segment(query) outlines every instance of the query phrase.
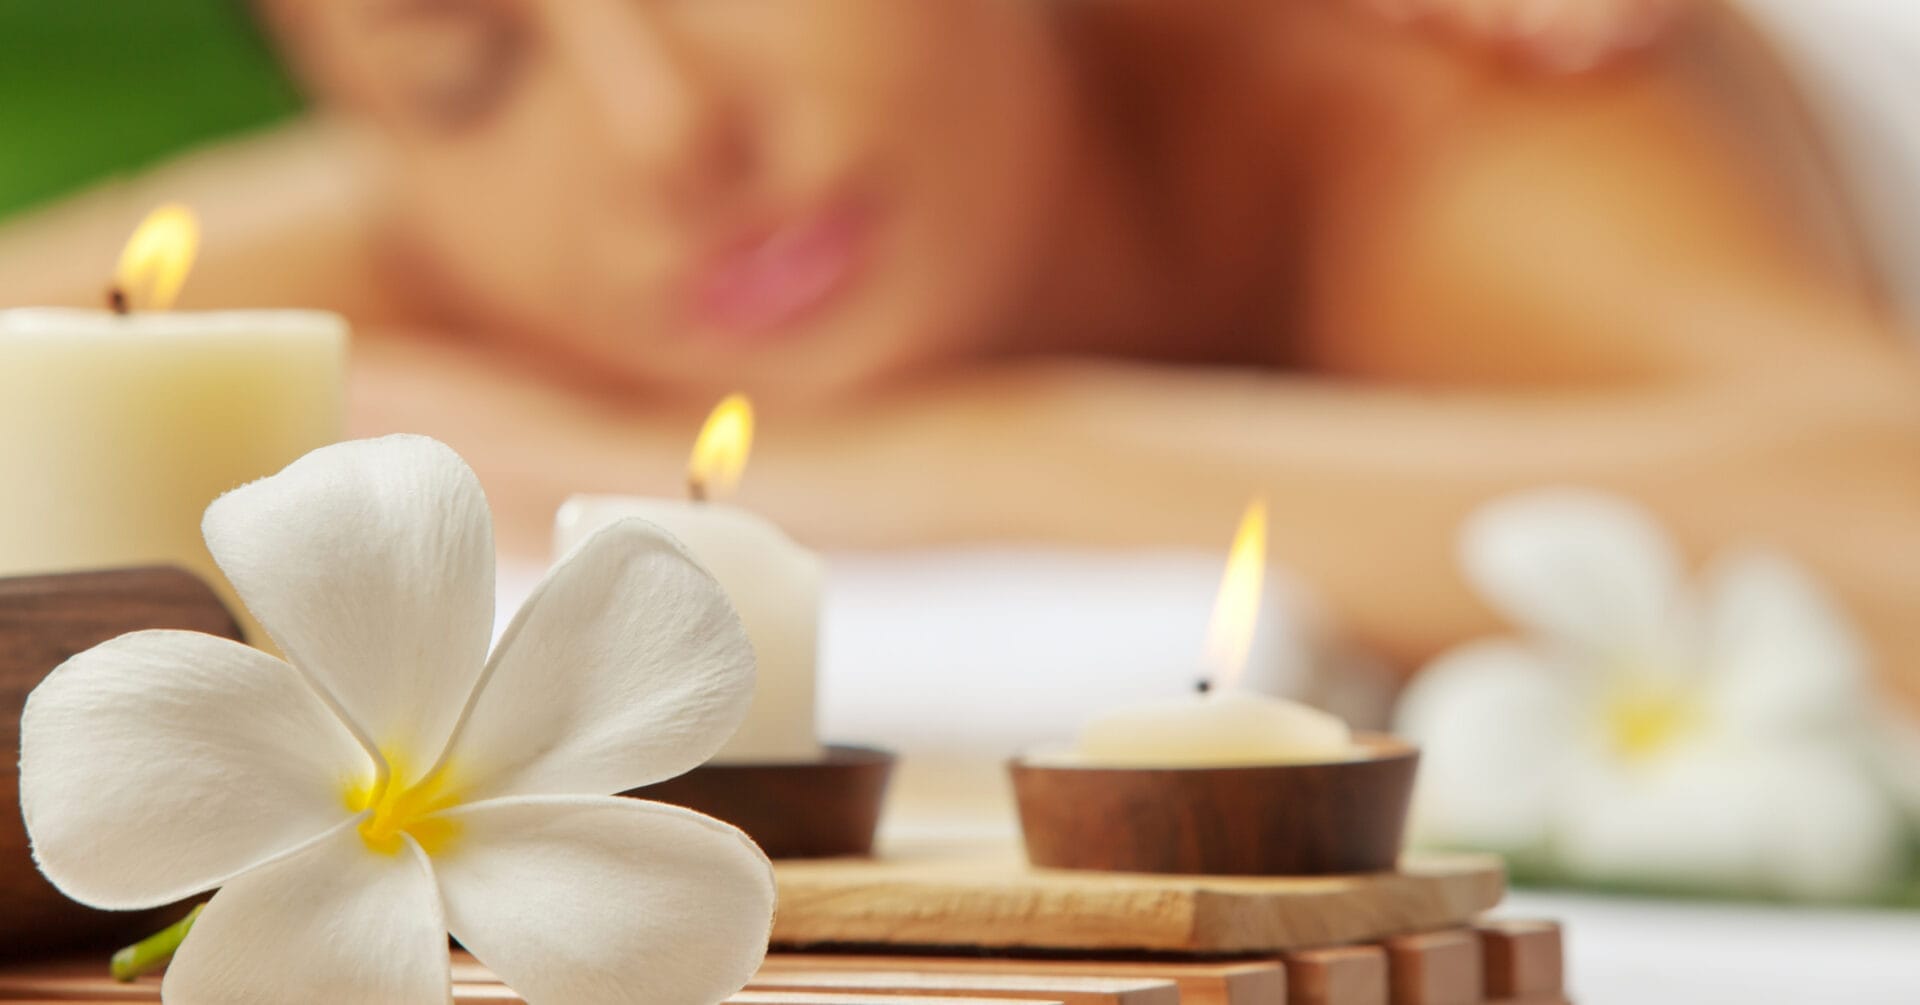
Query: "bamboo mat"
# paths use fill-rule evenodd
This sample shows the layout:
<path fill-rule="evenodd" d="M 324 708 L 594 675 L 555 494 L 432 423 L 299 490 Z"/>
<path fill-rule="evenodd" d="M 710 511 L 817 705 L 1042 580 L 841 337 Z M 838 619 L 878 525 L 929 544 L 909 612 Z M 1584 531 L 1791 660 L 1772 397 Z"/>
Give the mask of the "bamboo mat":
<path fill-rule="evenodd" d="M 1392 937 L 1381 941 L 1236 960 L 1038 959 L 982 955 L 865 955 L 777 952 L 770 955 L 758 975 L 728 1005 L 1372 1005 L 1565 1005 L 1559 926 L 1543 921 L 1484 921 L 1474 925 Z M 121 985 L 106 977 L 104 957 L 90 960 L 19 964 L 0 970 L 0 1002 L 158 1002 L 160 986 L 158 977 Z M 454 1002 L 461 1004 L 523 1001 L 470 956 L 456 950 L 453 959 Z"/>

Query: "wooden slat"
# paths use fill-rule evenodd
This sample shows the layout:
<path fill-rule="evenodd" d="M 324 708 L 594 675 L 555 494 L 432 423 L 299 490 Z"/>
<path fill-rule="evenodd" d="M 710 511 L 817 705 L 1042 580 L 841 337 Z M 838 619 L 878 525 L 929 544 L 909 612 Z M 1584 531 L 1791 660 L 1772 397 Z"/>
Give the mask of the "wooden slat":
<path fill-rule="evenodd" d="M 97 959 L 80 962 L 59 962 L 48 964 L 31 964 L 0 970 L 0 1002 L 11 1004 L 28 1001 L 89 1002 L 96 1003 L 152 1003 L 160 1001 L 161 982 L 159 976 L 151 976 L 129 983 L 116 982 L 106 972 L 104 962 Z M 485 1005 L 489 1003 L 521 1003 L 522 998 L 498 982 L 457 982 L 453 988 L 454 998 L 459 1005 Z"/>
<path fill-rule="evenodd" d="M 160 998 L 160 982 L 156 976 L 129 983 L 115 982 L 107 972 L 106 960 L 103 956 L 88 962 L 62 961 L 21 965 L 0 972 L 0 1001 L 11 1002 L 36 999 L 63 1001 L 117 1002 L 157 1002 Z"/>
<path fill-rule="evenodd" d="M 453 987 L 453 997 L 457 1005 L 483 1005 L 483 1003 L 524 1003 L 524 999 L 503 984 L 483 982 L 456 983 Z"/>
<path fill-rule="evenodd" d="M 453 981 L 457 983 L 496 983 L 500 980 L 491 970 L 478 962 L 471 954 L 456 948 L 451 955 L 451 973 Z"/>
<path fill-rule="evenodd" d="M 745 991 L 727 999 L 725 1005 L 1063 1005 L 1058 1000 L 1040 999 L 1020 999 L 1016 1000 L 984 998 L 871 995 L 828 993 Z"/>
<path fill-rule="evenodd" d="M 773 941 L 785 945 L 851 944 L 1065 950 L 1142 950 L 1213 954 L 1276 952 L 1305 947 L 1374 941 L 1391 933 L 1461 926 L 1498 903 L 1504 892 L 1504 871 L 1497 857 L 1468 855 L 1410 857 L 1396 873 L 1316 877 L 1216 877 L 1096 873 L 1031 869 L 1010 852 L 969 859 L 818 860 L 775 863 L 780 900 Z"/>
<path fill-rule="evenodd" d="M 748 990 L 813 991 L 819 992 L 1019 999 L 1046 998 L 1060 1001 L 1067 1005 L 1180 1005 L 1179 987 L 1167 980 L 1089 976 L 979 973 L 967 974 L 920 972 L 793 970 L 764 969 L 748 984 Z"/>
<path fill-rule="evenodd" d="M 1173 984 L 1179 1005 L 1287 1005 L 1287 980 L 1283 968 L 1274 961 L 1220 962 L 1171 962 L 1003 959 L 996 958 L 773 953 L 768 956 L 761 975 L 787 976 L 818 973 L 905 974 L 910 982 L 946 976 L 961 978 L 1008 976 L 1018 979 L 1088 979 L 1112 981 L 1128 986 L 1138 982 Z M 499 981 L 497 976 L 464 951 L 453 952 L 452 973 L 457 986 L 478 986 Z M 1069 998 L 1068 1005 L 1085 999 Z"/>
<path fill-rule="evenodd" d="M 1182 1005 L 1285 1005 L 1288 1000 L 1288 976 L 1277 962 L 1160 962 L 1016 959 L 969 956 L 910 956 L 777 953 L 769 956 L 765 968 L 790 972 L 798 970 L 848 970 L 962 974 L 987 973 L 1163 979 L 1176 983 Z"/>

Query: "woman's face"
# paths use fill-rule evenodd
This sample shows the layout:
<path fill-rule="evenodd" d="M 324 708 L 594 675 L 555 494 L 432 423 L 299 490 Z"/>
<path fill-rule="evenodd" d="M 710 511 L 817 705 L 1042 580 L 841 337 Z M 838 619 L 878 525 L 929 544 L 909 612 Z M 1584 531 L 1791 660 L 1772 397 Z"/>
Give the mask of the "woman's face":
<path fill-rule="evenodd" d="M 1064 69 L 1041 0 L 281 0 L 288 42 L 326 99 L 374 123 L 391 156 L 402 226 L 462 296 L 489 319 L 564 345 L 581 365 L 700 396 L 739 386 L 764 395 L 816 395 L 978 351 L 1000 329 L 1038 268 L 1063 190 L 1071 137 Z"/>

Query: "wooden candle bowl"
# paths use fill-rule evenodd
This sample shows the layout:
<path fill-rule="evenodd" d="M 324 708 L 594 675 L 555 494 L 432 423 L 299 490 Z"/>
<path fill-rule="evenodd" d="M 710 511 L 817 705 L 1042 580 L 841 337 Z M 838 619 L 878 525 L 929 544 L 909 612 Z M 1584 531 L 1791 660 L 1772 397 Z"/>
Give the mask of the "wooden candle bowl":
<path fill-rule="evenodd" d="M 894 756 L 888 752 L 863 747 L 829 746 L 823 758 L 813 762 L 704 765 L 676 778 L 624 793 L 629 796 L 675 804 L 727 821 L 744 830 L 771 858 L 813 858 L 870 855 Z"/>
<path fill-rule="evenodd" d="M 1040 867 L 1156 873 L 1234 875 L 1304 875 L 1392 871 L 1400 854 L 1418 757 L 1417 749 L 1386 735 L 1360 734 L 1354 738 L 1368 755 L 1339 762 L 1212 768 L 1147 768 L 1056 765 L 1015 759 L 1010 767 L 1029 860 Z"/>
<path fill-rule="evenodd" d="M 88 946 L 109 946 L 143 936 L 177 919 L 185 908 L 129 913 L 100 912 L 68 900 L 40 874 L 33 862 L 19 807 L 17 756 L 21 716 L 28 693 L 58 665 L 79 652 L 130 631 L 158 628 L 183 629 L 241 639 L 240 628 L 213 591 L 194 575 L 178 568 L 145 568 L 0 579 L 0 745 L 8 763 L 0 775 L 0 954 L 36 955 Z"/>

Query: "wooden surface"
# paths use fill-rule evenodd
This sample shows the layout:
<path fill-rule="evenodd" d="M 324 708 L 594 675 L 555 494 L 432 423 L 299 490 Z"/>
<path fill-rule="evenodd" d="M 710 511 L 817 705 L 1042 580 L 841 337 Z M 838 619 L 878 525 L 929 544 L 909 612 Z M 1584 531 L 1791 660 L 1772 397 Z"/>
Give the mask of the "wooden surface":
<path fill-rule="evenodd" d="M 0 954 L 26 955 L 90 944 L 103 944 L 148 933 L 180 912 L 169 910 L 139 914 L 97 912 L 74 904 L 50 886 L 33 866 L 18 806 L 19 718 L 28 693 L 56 666 L 87 648 L 127 632 L 153 628 L 185 629 L 239 639 L 241 630 L 213 592 L 195 576 L 177 568 L 149 568 L 0 579 L 0 746 L 9 765 L 0 774 Z"/>
<path fill-rule="evenodd" d="M 1304 950 L 1272 958 L 1231 961 L 1144 961 L 1137 959 L 1053 960 L 1009 957 L 807 954 L 773 953 L 746 989 L 728 1001 L 742 1005 L 1012 1005 L 1022 1002 L 1050 1002 L 1056 1005 L 1407 1005 L 1404 988 L 1417 986 L 1436 962 L 1420 954 L 1456 955 L 1462 938 L 1489 946 L 1515 929 L 1527 933 L 1529 951 L 1538 951 L 1550 936 L 1558 955 L 1559 927 L 1543 922 L 1513 922 L 1428 933 L 1378 944 Z M 84 961 L 0 967 L 0 1001 L 157 1002 L 160 988 L 158 977 L 120 985 L 106 977 L 104 954 Z M 1522 976 L 1536 988 L 1525 996 L 1479 998 L 1480 980 L 1470 980 L 1476 995 L 1456 1005 L 1567 1005 L 1560 985 L 1538 986 L 1547 972 L 1536 968 L 1519 975 L 1508 970 L 1515 962 L 1487 950 L 1475 956 L 1488 962 L 1488 987 Z M 459 1005 L 522 1001 L 470 956 L 456 950 L 452 959 L 453 999 Z M 1457 974 L 1432 987 L 1461 989 Z"/>
<path fill-rule="evenodd" d="M 1395 873 L 1314 877 L 1221 877 L 1102 873 L 1031 869 L 1011 853 L 978 857 L 776 862 L 780 902 L 773 935 L 777 944 L 800 946 L 828 944 L 973 947 L 1060 950 L 1133 950 L 1187 953 L 1269 953 L 1304 947 L 1376 940 L 1389 935 L 1459 926 L 1497 905 L 1504 893 L 1504 871 L 1497 857 L 1472 855 L 1410 856 Z"/>
<path fill-rule="evenodd" d="M 1219 875 L 1279 875 L 1343 874 L 1390 869 L 1400 854 L 1418 758 L 1418 751 L 1401 741 L 1376 733 L 1356 736 L 1368 756 L 1337 762 L 1210 768 L 1126 768 L 1014 761 L 1010 769 L 1029 861 L 1039 866 L 1115 871 Z"/>

